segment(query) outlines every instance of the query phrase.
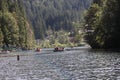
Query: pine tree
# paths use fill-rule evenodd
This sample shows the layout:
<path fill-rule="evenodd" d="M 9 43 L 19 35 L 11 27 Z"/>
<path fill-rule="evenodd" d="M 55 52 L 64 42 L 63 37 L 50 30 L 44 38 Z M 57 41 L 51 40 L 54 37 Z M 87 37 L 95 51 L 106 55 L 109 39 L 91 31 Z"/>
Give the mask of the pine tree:
<path fill-rule="evenodd" d="M 18 47 L 20 47 L 31 48 L 34 42 L 34 35 L 31 29 L 31 27 L 27 21 L 24 11 L 24 10 L 21 5 L 22 5 L 21 1 L 19 0 L 0 0 L 0 44 L 5 45 L 8 47 L 10 47 L 12 45 Z"/>

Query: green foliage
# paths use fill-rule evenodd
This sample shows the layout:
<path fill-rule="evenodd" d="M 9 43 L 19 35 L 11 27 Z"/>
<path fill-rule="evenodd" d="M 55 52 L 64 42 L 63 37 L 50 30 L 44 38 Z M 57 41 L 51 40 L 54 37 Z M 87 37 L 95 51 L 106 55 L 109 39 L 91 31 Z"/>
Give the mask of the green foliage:
<path fill-rule="evenodd" d="M 72 30 L 74 26 L 72 24 L 73 21 L 76 22 L 80 21 L 82 18 L 82 14 L 84 10 L 88 8 L 91 2 L 91 0 L 23 0 L 27 16 L 33 26 L 34 31 L 36 39 L 44 39 L 46 36 L 46 32 L 49 28 L 49 27 L 53 30 L 58 31 L 62 29 L 67 30 L 65 31 L 70 31 Z"/>
<path fill-rule="evenodd" d="M 10 45 L 12 45 L 16 47 L 32 48 L 31 47 L 33 46 L 34 42 L 34 35 L 31 29 L 31 27 L 28 23 L 24 13 L 24 11 L 20 5 L 23 5 L 18 1 L 20 0 L 0 0 L 0 45 L 7 45 L 5 46 L 10 47 Z"/>
<path fill-rule="evenodd" d="M 19 29 L 17 25 L 16 19 L 15 19 L 11 13 L 7 12 L 5 13 L 2 14 L 4 15 L 0 15 L 0 20 L 2 20 L 1 29 L 4 35 L 4 41 L 8 44 L 12 44 L 13 45 L 18 44 L 18 36 L 19 32 L 18 34 Z"/>
<path fill-rule="evenodd" d="M 46 48 L 53 47 L 61 47 L 70 46 L 74 46 L 74 43 L 70 42 L 70 40 L 68 32 L 67 32 L 63 30 L 58 31 L 53 33 L 52 30 L 47 31 L 48 34 L 46 35 L 48 35 L 46 39 L 40 42 L 40 44 L 37 44 L 41 46 L 42 47 L 46 47 L 44 48 L 48 47 Z"/>
<path fill-rule="evenodd" d="M 75 46 L 79 46 L 77 45 L 81 46 L 81 41 L 82 43 L 81 38 L 82 40 L 82 35 L 80 34 L 75 34 L 74 36 L 70 37 L 70 32 L 67 32 L 63 30 L 58 31 L 54 31 L 54 33 L 50 28 L 47 32 L 47 38 L 46 39 L 37 41 L 37 46 L 38 46 L 46 48 L 53 47 L 62 47 Z"/>
<path fill-rule="evenodd" d="M 3 34 L 1 30 L 0 28 L 0 45 L 4 44 L 2 43 L 3 41 Z"/>
<path fill-rule="evenodd" d="M 99 15 L 101 7 L 97 4 L 96 3 L 92 5 L 91 6 L 87 12 L 85 18 L 85 27 L 84 28 L 86 32 L 85 39 L 86 37 L 87 43 L 88 43 L 93 47 L 98 47 L 97 44 L 98 44 L 96 39 L 95 38 L 97 34 L 96 34 L 94 30 L 97 28 L 97 23 L 98 25 L 100 15 Z M 93 31 L 94 31 L 94 32 L 93 33 Z M 95 44 L 96 44 L 96 45 L 95 46 Z"/>
<path fill-rule="evenodd" d="M 86 35 L 87 36 L 85 36 L 88 43 L 94 48 L 120 48 L 120 37 L 117 36 L 120 34 L 120 15 L 119 17 L 120 12 L 119 9 L 120 5 L 119 0 L 103 0 L 103 1 L 101 0 L 101 3 L 93 4 L 89 10 L 88 11 L 87 15 L 86 15 L 85 19 L 87 26 L 84 28 L 87 30 Z M 93 30 L 93 32 L 88 32 L 88 30 Z M 99 5 L 97 6 L 94 5 Z"/>

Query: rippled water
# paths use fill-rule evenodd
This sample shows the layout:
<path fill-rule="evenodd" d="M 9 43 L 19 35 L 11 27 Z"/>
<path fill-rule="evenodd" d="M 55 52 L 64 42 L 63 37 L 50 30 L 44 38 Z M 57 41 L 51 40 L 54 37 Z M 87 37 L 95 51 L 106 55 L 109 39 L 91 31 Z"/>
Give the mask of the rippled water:
<path fill-rule="evenodd" d="M 72 48 L 72 51 L 71 49 L 63 51 L 64 52 L 53 52 L 53 49 L 43 49 L 42 52 L 38 53 L 34 52 L 35 51 L 24 52 L 18 53 L 22 56 L 20 56 L 20 61 L 18 61 L 16 60 L 16 56 L 12 56 L 0 57 L 0 80 L 120 80 L 120 54 L 119 52 L 105 51 L 95 51 L 85 48 Z M 16 54 L 18 54 L 17 52 Z M 13 55 L 12 53 L 11 55 Z M 24 54 L 26 55 L 23 55 Z"/>

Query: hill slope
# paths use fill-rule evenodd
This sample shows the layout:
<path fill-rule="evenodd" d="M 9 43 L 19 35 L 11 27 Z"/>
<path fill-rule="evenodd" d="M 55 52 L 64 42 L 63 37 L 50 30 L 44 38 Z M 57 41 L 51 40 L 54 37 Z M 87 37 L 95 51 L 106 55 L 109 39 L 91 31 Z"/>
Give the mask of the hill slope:
<path fill-rule="evenodd" d="M 53 30 L 57 31 L 58 30 L 63 29 L 69 31 L 71 31 L 73 27 L 72 22 L 78 22 L 82 19 L 83 11 L 89 7 L 91 2 L 91 0 L 23 0 L 24 5 L 28 19 L 32 25 L 33 27 L 36 39 L 40 39 L 44 38 L 45 35 L 47 30 L 50 28 Z"/>

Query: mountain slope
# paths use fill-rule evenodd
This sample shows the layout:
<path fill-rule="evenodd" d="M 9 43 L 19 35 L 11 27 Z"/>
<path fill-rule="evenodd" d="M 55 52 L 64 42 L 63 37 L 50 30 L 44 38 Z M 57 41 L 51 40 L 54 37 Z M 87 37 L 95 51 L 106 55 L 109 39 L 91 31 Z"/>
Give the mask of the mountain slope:
<path fill-rule="evenodd" d="M 51 29 L 56 31 L 62 29 L 69 31 L 71 31 L 73 27 L 72 22 L 78 22 L 82 19 L 83 11 L 89 7 L 91 2 L 91 0 L 23 0 L 24 5 L 28 19 L 32 25 L 33 27 L 36 39 L 40 39 L 44 38 L 45 35 L 47 30 L 49 29 L 47 28 L 51 28 Z"/>

